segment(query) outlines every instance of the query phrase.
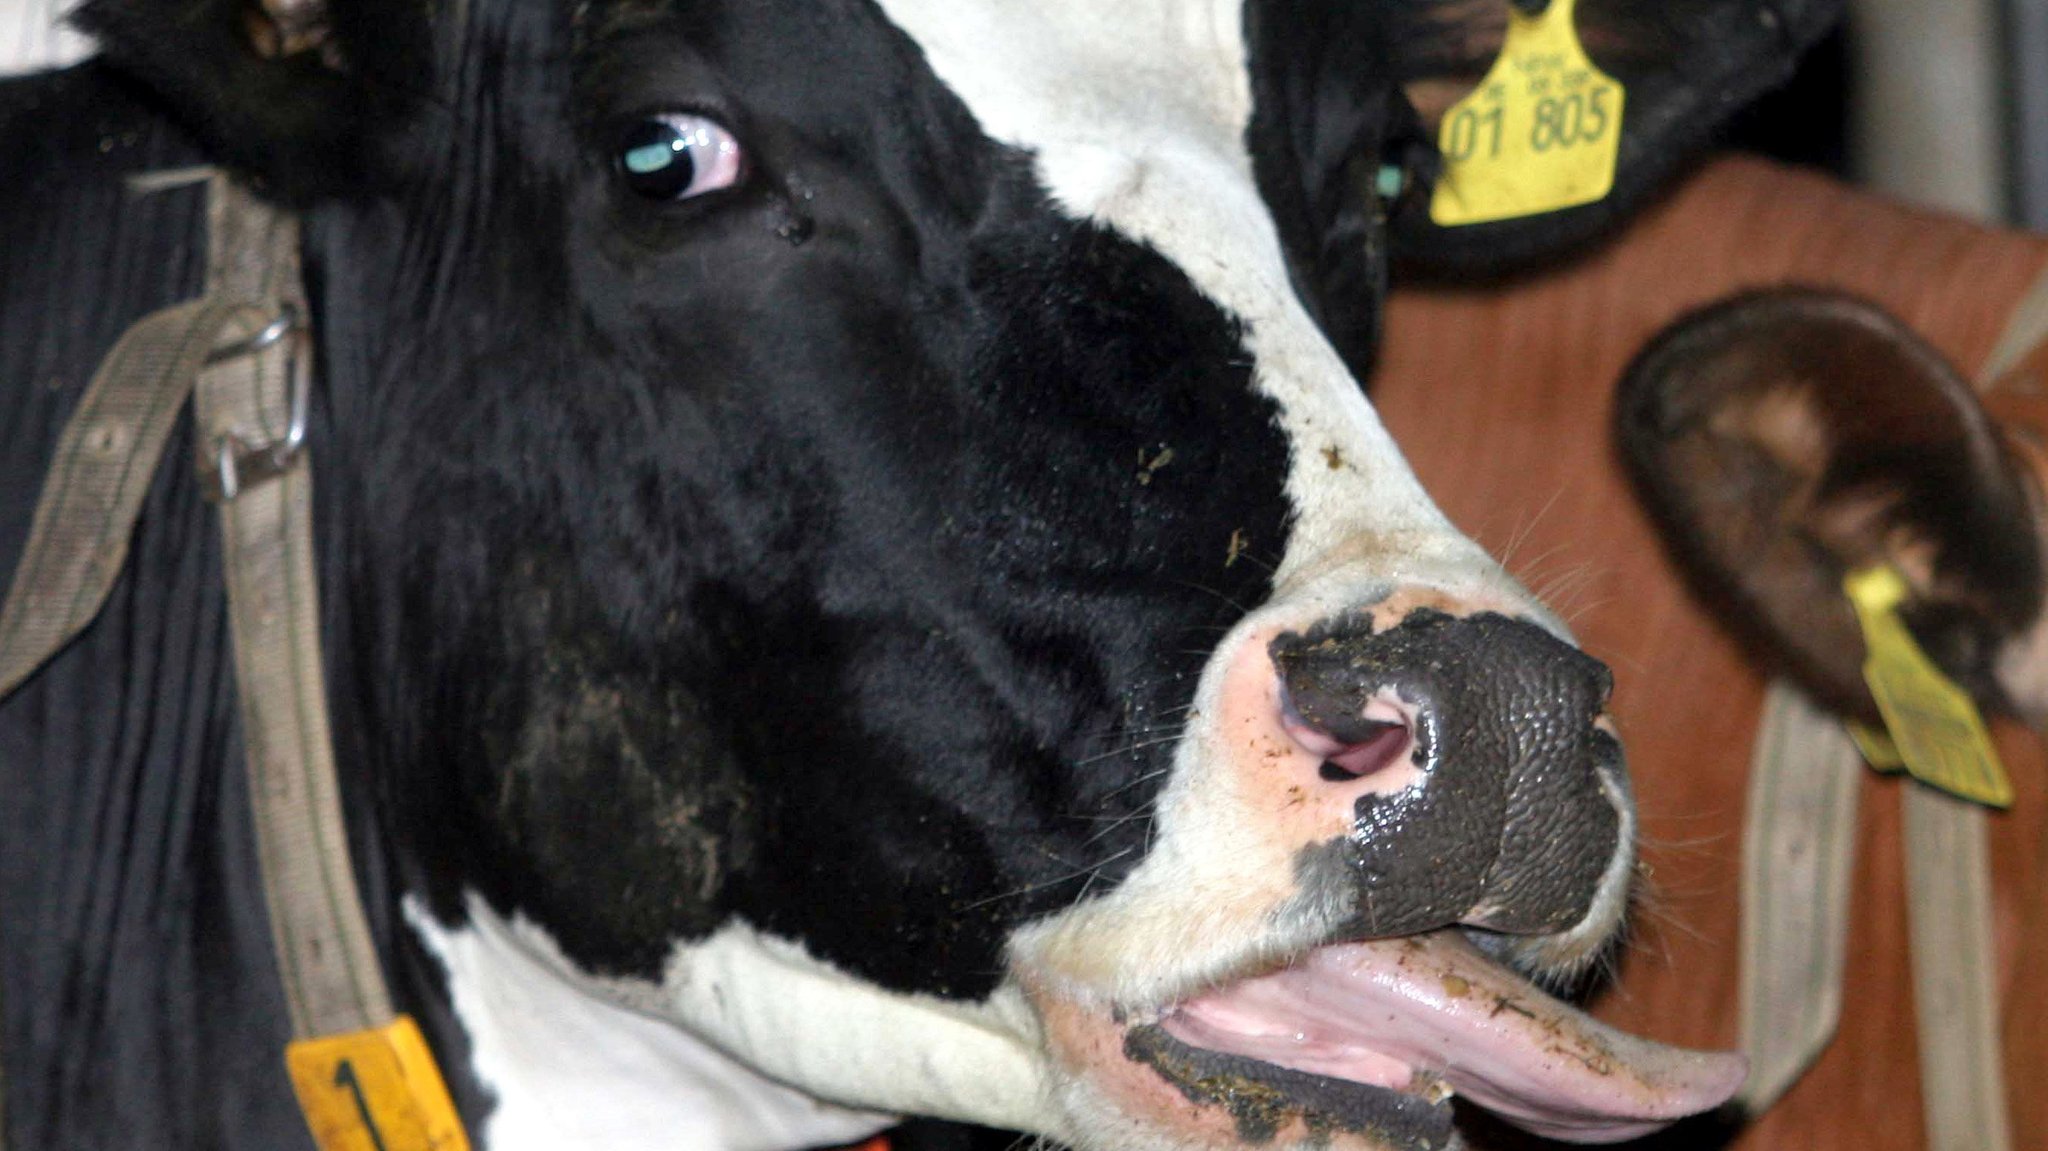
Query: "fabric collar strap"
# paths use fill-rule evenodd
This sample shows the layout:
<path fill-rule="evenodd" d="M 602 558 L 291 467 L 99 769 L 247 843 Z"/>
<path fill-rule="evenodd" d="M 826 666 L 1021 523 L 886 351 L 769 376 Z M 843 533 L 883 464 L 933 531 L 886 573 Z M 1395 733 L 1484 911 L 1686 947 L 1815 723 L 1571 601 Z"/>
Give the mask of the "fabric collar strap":
<path fill-rule="evenodd" d="M 268 207 L 223 177 L 214 177 L 209 196 L 209 297 L 253 303 L 257 326 L 233 333 L 250 350 L 218 359 L 199 372 L 195 400 L 200 467 L 218 501 L 236 674 L 267 905 L 295 1035 L 301 1038 L 386 1025 L 394 1016 L 348 855 L 327 715 L 327 694 L 320 652 L 316 565 L 311 538 L 312 477 L 302 443 L 309 358 L 304 323 L 284 337 L 256 347 L 253 340 L 279 321 L 308 314 L 301 295 L 297 220 Z M 255 461 L 267 461 L 263 476 L 253 475 Z"/>
<path fill-rule="evenodd" d="M 310 361 L 296 219 L 269 207 L 218 173 L 209 177 L 209 259 L 205 297 L 150 314 L 129 329 L 101 365 L 63 433 L 0 617 L 0 697 L 10 692 L 79 634 L 95 618 L 123 567 L 140 508 L 182 406 L 193 397 L 200 477 L 220 512 L 233 655 L 266 905 L 295 1041 L 287 1052 L 287 1066 L 317 1141 L 326 1149 L 370 1142 L 389 1151 L 465 1151 L 467 1142 L 432 1058 L 412 1021 L 394 1013 L 355 879 L 343 822 L 328 723 L 311 527 L 312 481 L 303 443 Z"/>

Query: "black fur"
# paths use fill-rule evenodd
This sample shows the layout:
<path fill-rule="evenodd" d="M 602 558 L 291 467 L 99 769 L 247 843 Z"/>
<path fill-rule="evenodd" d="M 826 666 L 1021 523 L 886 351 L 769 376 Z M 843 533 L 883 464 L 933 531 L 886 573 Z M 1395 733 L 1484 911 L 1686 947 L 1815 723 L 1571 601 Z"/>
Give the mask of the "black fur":
<path fill-rule="evenodd" d="M 1143 821 L 1105 836 L 1102 817 L 1142 812 L 1168 749 L 1151 745 L 1187 700 L 1209 639 L 1267 591 L 1257 563 L 1230 563 L 1233 533 L 1264 557 L 1283 547 L 1285 447 L 1249 381 L 1232 325 L 1159 256 L 1050 210 L 1018 157 L 987 143 L 896 33 L 859 9 L 783 12 L 742 5 L 727 13 L 582 30 L 578 69 L 552 67 L 575 30 L 528 12 L 478 12 L 459 51 L 487 87 L 449 94 L 458 109 L 520 98 L 406 158 L 405 210 L 322 207 L 309 240 L 330 348 L 371 350 L 329 363 L 340 472 L 365 482 L 328 520 L 365 560 L 346 590 L 366 667 L 367 728 L 390 736 L 371 751 L 410 842 L 446 913 L 464 883 L 543 922 L 578 962 L 607 973 L 654 974 L 673 943 L 738 913 L 888 987 L 973 995 L 993 987 L 1008 928 L 1113 880 L 1142 854 Z M 752 148 L 753 186 L 714 203 L 653 208 L 617 188 L 607 148 L 634 115 L 665 107 L 716 109 Z"/>
<path fill-rule="evenodd" d="M 289 203 L 308 203 L 317 196 L 361 192 L 376 183 L 381 139 L 418 113 L 432 95 L 420 87 L 427 70 L 427 4 L 420 0 L 358 0 L 330 6 L 322 48 L 269 59 L 252 51 L 249 30 L 257 5 L 203 0 L 169 0 L 147 4 L 86 0 L 72 16 L 76 25 L 118 47 L 123 72 L 142 80 L 207 145 L 211 159 L 242 169 L 263 189 Z"/>
<path fill-rule="evenodd" d="M 323 202 L 306 215 L 309 288 L 322 338 L 314 436 L 337 730 L 365 842 L 358 853 L 387 945 L 401 891 L 426 890 L 447 916 L 464 886 L 541 922 L 593 970 L 654 975 L 669 947 L 736 913 L 890 987 L 976 996 L 994 985 L 1008 927 L 1112 883 L 1143 851 L 1147 807 L 1208 643 L 1265 590 L 1267 564 L 1285 547 L 1284 445 L 1230 322 L 1155 253 L 1051 210 L 1019 157 L 987 142 L 900 36 L 859 6 L 633 21 L 629 36 L 540 7 L 485 7 L 438 45 L 440 90 L 416 131 L 383 142 L 383 188 Z M 238 827 L 233 720 L 206 543 L 186 546 L 185 597 L 121 632 L 123 604 L 4 710 L 11 827 L 73 825 L 20 776 L 145 788 L 173 771 L 220 792 L 190 835 L 227 837 L 188 859 L 128 859 L 127 819 L 108 827 L 108 890 L 145 882 L 236 914 L 213 962 L 66 974 L 9 961 L 9 1065 L 76 1069 L 12 1091 L 14 1135 L 38 1146 L 119 1146 L 167 1129 L 183 1145 L 288 1147 L 303 1140 L 277 1071 L 280 1024 L 245 835 Z M 63 374 L 76 385 L 129 318 L 197 290 L 196 192 L 144 201 L 184 213 L 137 236 L 117 227 L 69 282 L 17 263 L 14 330 L 39 331 L 54 299 L 109 302 L 96 273 L 171 248 L 176 278 L 96 314 L 68 357 L 9 369 L 9 381 Z M 157 688 L 196 712 L 184 749 L 110 751 L 77 768 L 38 713 L 94 726 L 120 656 L 160 645 L 154 630 L 208 618 L 206 696 Z M 752 152 L 754 180 L 716 203 L 650 207 L 616 188 L 609 149 L 622 123 L 659 108 L 705 109 L 727 119 Z M 136 214 L 108 172 L 94 195 L 8 204 L 7 220 L 49 246 Z M 10 855 L 9 923 L 75 913 L 56 850 Z M 13 90 L 16 139 L 44 106 L 122 101 L 121 84 L 96 68 Z M 142 533 L 212 540 L 182 455 L 166 469 Z M 98 1074 L 156 1038 L 181 1067 L 247 1067 L 230 1088 L 135 1061 L 158 1085 L 103 1106 L 119 1079 Z M 127 994 L 208 1014 L 199 1038 L 169 1019 L 74 1025 Z M 31 493 L 64 405 L 6 427 L 37 450 L 12 454 Z M 157 956 L 209 920 L 159 911 L 134 926 L 137 953 Z M 50 932 L 36 946 L 48 965 L 119 951 L 100 935 Z M 429 982 L 406 989 L 441 1045 L 460 1044 Z M 79 122 L 76 143 L 36 163 L 76 173 L 100 140 Z M 181 142 L 131 166 L 181 165 L 201 158 Z M 121 108 L 144 137 L 176 140 L 144 109 Z M 9 509 L 9 548 L 26 525 L 26 496 Z M 139 573 L 156 579 L 162 549 L 142 546 Z"/>

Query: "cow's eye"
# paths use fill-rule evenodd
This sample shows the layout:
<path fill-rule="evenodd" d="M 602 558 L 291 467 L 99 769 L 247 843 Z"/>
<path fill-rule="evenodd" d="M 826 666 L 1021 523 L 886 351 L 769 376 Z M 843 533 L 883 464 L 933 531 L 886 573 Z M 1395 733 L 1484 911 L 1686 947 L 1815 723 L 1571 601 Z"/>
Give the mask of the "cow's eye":
<path fill-rule="evenodd" d="M 650 200 L 678 201 L 736 185 L 745 173 L 745 153 L 732 133 L 718 123 L 700 116 L 670 112 L 641 119 L 627 129 L 615 152 L 618 170 L 628 189 Z"/>

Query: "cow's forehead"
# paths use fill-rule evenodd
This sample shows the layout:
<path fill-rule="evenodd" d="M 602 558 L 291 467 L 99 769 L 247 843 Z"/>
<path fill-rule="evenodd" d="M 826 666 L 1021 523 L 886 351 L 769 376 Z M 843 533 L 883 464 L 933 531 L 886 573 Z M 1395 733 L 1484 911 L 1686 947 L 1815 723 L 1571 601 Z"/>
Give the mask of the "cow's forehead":
<path fill-rule="evenodd" d="M 991 137 L 1034 153 L 1040 175 L 1058 204 L 1073 214 L 1106 223 L 1163 251 L 1213 296 L 1237 295 L 1214 271 L 1226 270 L 1235 276 L 1267 263 L 1242 259 L 1246 246 L 1271 246 L 1262 256 L 1280 257 L 1270 228 L 1252 224 L 1264 211 L 1243 196 L 1255 188 L 1244 140 L 1252 105 L 1238 0 L 1142 0 L 1128 5 L 1071 0 L 1039 5 L 941 0 L 881 0 L 883 10 L 921 46 L 933 70 L 967 105 Z M 1187 217 L 1177 189 L 1146 188 L 1151 176 L 1198 180 L 1214 194 L 1201 218 Z M 1206 239 L 1213 257 L 1232 256 L 1227 270 L 1199 257 Z"/>
<path fill-rule="evenodd" d="M 1199 290 L 1244 324 L 1257 387 L 1276 403 L 1292 452 L 1287 488 L 1295 517 L 1287 553 L 1276 576 L 1277 591 L 1338 605 L 1399 582 L 1468 586 L 1495 581 L 1499 570 L 1448 524 L 1419 486 L 1344 363 L 1294 293 L 1280 235 L 1254 175 L 1248 136 L 1254 112 L 1243 4 L 1236 0 L 1069 0 L 1027 5 L 994 0 L 880 0 L 884 13 L 921 46 L 934 73 L 962 99 L 989 136 L 1032 153 L 1039 177 L 1060 207 L 1148 244 L 1174 262 Z"/>

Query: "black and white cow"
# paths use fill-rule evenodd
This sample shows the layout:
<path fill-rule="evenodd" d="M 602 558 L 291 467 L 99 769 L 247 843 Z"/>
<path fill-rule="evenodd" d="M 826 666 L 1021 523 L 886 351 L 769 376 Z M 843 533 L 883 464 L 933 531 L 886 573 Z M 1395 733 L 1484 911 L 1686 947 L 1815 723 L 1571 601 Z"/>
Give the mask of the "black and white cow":
<path fill-rule="evenodd" d="M 128 191 L 132 174 L 215 161 L 301 209 L 321 381 L 312 420 L 327 648 L 353 847 L 391 979 L 439 1052 L 472 1130 L 487 1147 L 783 1149 L 856 1139 L 908 1113 L 1036 1132 L 1089 1151 L 1267 1145 L 1415 1149 L 1450 1145 L 1453 1092 L 1545 1133 L 1617 1139 L 1724 1099 L 1740 1065 L 1608 1034 L 1508 971 L 1561 980 L 1597 959 L 1619 930 L 1632 878 L 1632 813 L 1601 669 L 1421 492 L 1360 391 L 1388 258 L 1481 269 L 1578 243 L 1641 198 L 1728 109 L 1780 75 L 1831 15 L 1820 0 L 1582 0 L 1587 45 L 1630 89 L 1620 181 L 1607 202 L 1546 218 L 1439 232 L 1422 215 L 1433 117 L 1497 52 L 1506 1 L 426 0 L 94 0 L 83 10 L 104 60 L 0 87 L 0 568 L 12 570 L 55 435 L 99 357 L 132 318 L 200 290 L 201 193 Z M 287 1148 L 306 1140 L 278 1059 L 286 1030 L 253 862 L 212 524 L 182 446 L 156 480 L 124 579 L 97 625 L 0 708 L 0 916 L 8 1133 L 18 1148 Z M 1410 193 L 1375 199 L 1380 174 L 1400 169 Z"/>

